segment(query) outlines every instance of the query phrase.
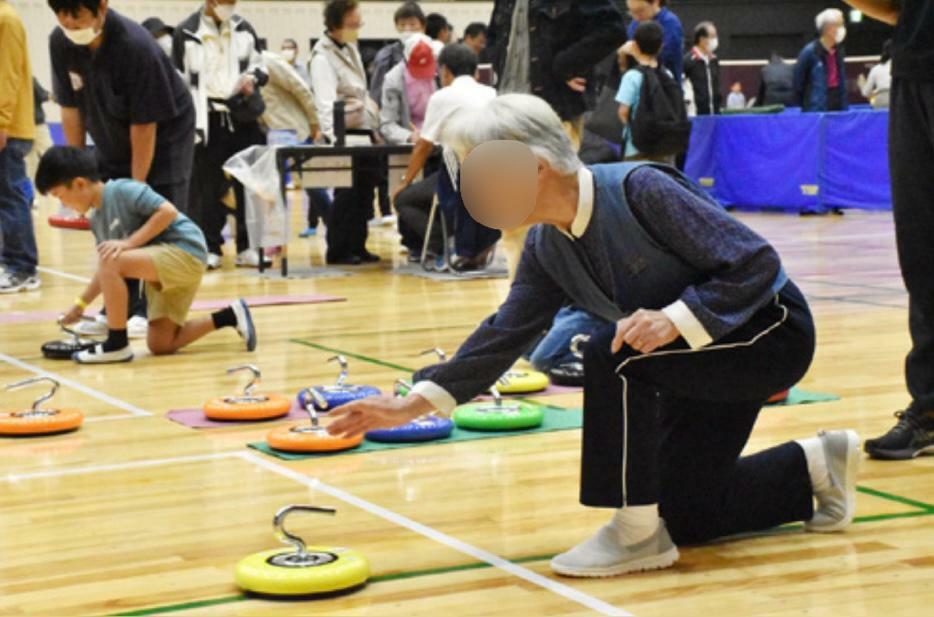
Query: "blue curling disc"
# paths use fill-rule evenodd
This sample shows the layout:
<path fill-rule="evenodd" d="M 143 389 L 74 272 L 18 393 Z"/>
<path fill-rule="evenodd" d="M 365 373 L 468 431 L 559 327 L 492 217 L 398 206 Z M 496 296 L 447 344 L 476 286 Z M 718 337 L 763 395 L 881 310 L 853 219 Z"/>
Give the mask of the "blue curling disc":
<path fill-rule="evenodd" d="M 309 401 L 313 404 L 315 410 L 321 413 L 325 413 L 348 403 L 364 398 L 381 395 L 381 391 L 377 387 L 368 386 L 346 385 L 344 386 L 315 386 L 311 388 L 306 388 L 300 391 L 297 398 L 300 406 L 304 409 Z M 322 405 L 310 392 L 312 389 L 316 391 L 326 404 Z"/>
<path fill-rule="evenodd" d="M 454 422 L 448 419 L 434 416 L 428 416 L 403 425 L 387 429 L 379 429 L 367 432 L 364 437 L 369 441 L 388 443 L 420 442 L 446 438 L 450 435 L 454 427 Z"/>

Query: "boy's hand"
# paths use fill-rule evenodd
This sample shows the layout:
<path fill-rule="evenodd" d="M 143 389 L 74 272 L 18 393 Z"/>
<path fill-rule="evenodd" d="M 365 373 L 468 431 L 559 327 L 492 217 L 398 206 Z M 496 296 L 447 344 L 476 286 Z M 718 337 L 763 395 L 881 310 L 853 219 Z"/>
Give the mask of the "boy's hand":
<path fill-rule="evenodd" d="M 59 320 L 62 325 L 70 325 L 79 321 L 83 315 L 83 309 L 76 304 L 72 306 L 69 310 L 62 315 Z"/>
<path fill-rule="evenodd" d="M 101 243 L 97 246 L 97 249 L 99 257 L 104 260 L 116 259 L 123 251 L 132 249 L 133 247 L 127 240 L 109 240 Z"/>

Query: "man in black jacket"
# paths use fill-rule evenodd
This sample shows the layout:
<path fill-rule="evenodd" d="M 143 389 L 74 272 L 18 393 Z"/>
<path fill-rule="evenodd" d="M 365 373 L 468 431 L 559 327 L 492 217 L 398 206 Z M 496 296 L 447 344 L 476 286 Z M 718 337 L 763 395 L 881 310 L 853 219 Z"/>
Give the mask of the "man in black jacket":
<path fill-rule="evenodd" d="M 693 91 L 697 115 L 715 115 L 720 113 L 721 103 L 719 60 L 715 53 L 718 47 L 718 40 L 716 28 L 712 22 L 706 21 L 698 24 L 694 31 L 694 46 L 684 57 L 684 72 L 685 78 L 690 80 Z"/>
<path fill-rule="evenodd" d="M 796 106 L 794 86 L 794 67 L 786 62 L 777 52 L 773 52 L 768 64 L 761 69 L 761 82 L 757 98 L 757 105 L 767 106 L 780 104 L 789 107 Z"/>
<path fill-rule="evenodd" d="M 496 0 L 487 35 L 487 46 L 483 56 L 484 60 L 492 63 L 499 78 L 498 89 L 500 93 L 529 93 L 545 99 L 559 115 L 575 145 L 579 147 L 587 76 L 597 63 L 621 45 L 626 39 L 623 15 L 612 0 Z"/>

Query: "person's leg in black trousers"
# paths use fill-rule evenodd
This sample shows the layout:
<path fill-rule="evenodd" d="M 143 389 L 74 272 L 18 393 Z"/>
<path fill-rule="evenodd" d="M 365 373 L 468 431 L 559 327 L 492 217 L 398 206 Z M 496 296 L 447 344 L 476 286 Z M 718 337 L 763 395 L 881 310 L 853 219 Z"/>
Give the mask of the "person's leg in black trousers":
<path fill-rule="evenodd" d="M 266 145 L 266 136 L 257 122 L 243 123 L 234 122 L 234 129 L 233 138 L 229 144 L 226 158 L 230 158 L 239 152 L 255 145 Z M 239 255 L 250 249 L 250 244 L 246 225 L 244 187 L 238 180 L 231 178 L 236 201 L 235 213 L 236 231 L 236 250 Z"/>
<path fill-rule="evenodd" d="M 923 453 L 934 453 L 934 173 L 934 83 L 895 78 L 891 88 L 889 119 L 889 160 L 898 256 L 903 279 L 909 296 L 909 324 L 912 346 L 905 363 L 906 383 L 913 401 L 905 412 L 899 412 L 898 424 L 884 436 L 866 441 L 865 449 L 873 458 L 892 459 L 908 459 Z"/>
<path fill-rule="evenodd" d="M 330 263 L 356 265 L 365 261 L 373 261 L 374 257 L 365 248 L 368 231 L 367 222 L 372 214 L 374 190 L 379 181 L 379 156 L 355 156 L 353 166 L 353 187 L 336 189 L 328 221 L 326 262 Z"/>
<path fill-rule="evenodd" d="M 222 234 L 230 209 L 221 201 L 232 185 L 224 173 L 222 167 L 233 147 L 234 136 L 226 122 L 222 122 L 224 114 L 212 111 L 209 115 L 208 143 L 199 144 L 195 152 L 197 176 L 192 178 L 192 184 L 198 183 L 200 203 L 201 220 L 197 222 L 204 233 L 209 253 L 220 256 L 224 242 Z"/>
<path fill-rule="evenodd" d="M 382 217 L 392 216 L 392 206 L 389 191 L 389 169 L 388 156 L 381 156 L 379 164 L 379 180 L 377 188 L 377 195 L 379 210 Z"/>
<path fill-rule="evenodd" d="M 399 193 L 395 202 L 395 207 L 398 214 L 398 229 L 402 237 L 402 244 L 409 249 L 411 257 L 420 257 L 425 239 L 430 211 L 435 195 L 437 183 L 437 172 L 414 183 Z M 436 220 L 432 228 L 432 236 L 428 249 L 436 255 L 442 254 L 443 248 L 442 230 L 440 221 Z"/>

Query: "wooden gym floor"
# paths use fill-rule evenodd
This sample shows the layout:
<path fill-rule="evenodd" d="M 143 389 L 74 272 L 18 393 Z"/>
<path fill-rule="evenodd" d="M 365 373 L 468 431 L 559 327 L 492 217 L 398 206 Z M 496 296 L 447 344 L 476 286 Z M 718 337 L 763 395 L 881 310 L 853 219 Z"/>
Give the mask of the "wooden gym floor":
<path fill-rule="evenodd" d="M 440 283 L 367 268 L 350 277 L 280 281 L 233 269 L 206 275 L 200 298 L 319 293 L 345 296 L 345 303 L 255 308 L 260 340 L 258 352 L 248 355 L 232 332 L 216 333 L 175 356 L 154 358 L 143 352 L 127 365 L 87 367 L 42 359 L 39 344 L 59 335 L 49 315 L 66 308 L 92 270 L 92 239 L 86 232 L 49 229 L 43 209 L 36 218 L 44 280 L 41 291 L 0 298 L 0 325 L 0 382 L 7 383 L 47 371 L 63 378 L 58 404 L 83 408 L 88 418 L 80 432 L 47 438 L 0 439 L 0 615 L 182 614 L 193 615 L 534 615 L 633 614 L 641 616 L 920 615 L 934 602 L 934 457 L 895 463 L 863 461 L 857 522 L 845 533 L 820 536 L 791 527 L 758 537 L 682 549 L 682 560 L 671 570 L 604 580 L 559 579 L 548 571 L 548 558 L 589 535 L 608 515 L 577 504 L 579 431 L 571 431 L 358 454 L 288 464 L 245 448 L 246 442 L 262 439 L 268 426 L 195 431 L 163 418 L 168 409 L 199 406 L 207 398 L 229 393 L 241 380 L 225 376 L 225 368 L 248 361 L 259 364 L 267 390 L 293 394 L 301 387 L 332 380 L 336 371 L 324 361 L 337 349 L 351 355 L 352 381 L 388 387 L 404 373 L 390 366 L 419 366 L 418 352 L 436 345 L 452 352 L 476 322 L 491 312 L 508 289 L 506 280 Z M 776 244 L 791 275 L 808 295 L 817 318 L 819 342 L 815 363 L 802 385 L 807 389 L 838 394 L 841 401 L 764 410 L 748 448 L 752 451 L 826 427 L 853 427 L 872 437 L 892 426 L 892 412 L 906 403 L 901 368 L 907 346 L 906 301 L 896 265 L 891 215 L 849 212 L 843 217 L 809 218 L 761 214 L 740 216 Z M 310 603 L 272 602 L 243 598 L 233 585 L 233 565 L 245 555 L 278 546 L 269 523 L 276 509 L 291 502 L 336 506 L 337 517 L 295 516 L 289 526 L 312 543 L 351 546 L 370 557 L 373 579 L 367 588 L 353 595 Z M 322 240 L 294 240 L 291 253 L 294 266 L 321 261 Z M 388 261 L 400 259 L 395 235 L 383 228 L 373 233 L 370 246 Z M 36 390 L 2 394 L 3 407 L 29 405 Z M 548 401 L 577 406 L 576 394 Z"/>

